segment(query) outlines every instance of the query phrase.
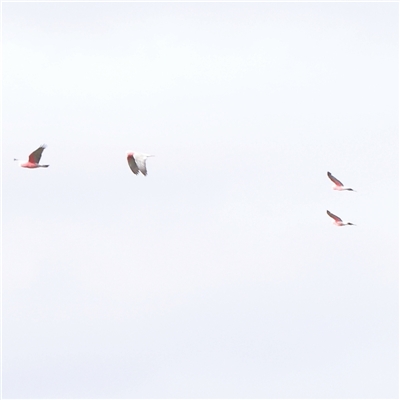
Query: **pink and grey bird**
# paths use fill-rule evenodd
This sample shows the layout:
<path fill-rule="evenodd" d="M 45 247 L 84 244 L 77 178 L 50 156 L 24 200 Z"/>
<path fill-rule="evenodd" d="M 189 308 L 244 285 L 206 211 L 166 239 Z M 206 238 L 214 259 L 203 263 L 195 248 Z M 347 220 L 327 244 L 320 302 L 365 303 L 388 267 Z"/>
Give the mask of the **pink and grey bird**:
<path fill-rule="evenodd" d="M 43 165 L 39 164 L 42 154 L 47 145 L 44 144 L 38 148 L 33 152 L 30 154 L 28 160 L 24 160 L 14 159 L 14 161 L 17 161 L 21 168 L 26 168 L 32 169 L 37 168 L 46 168 L 50 166 L 48 165 Z"/>
<path fill-rule="evenodd" d="M 356 191 L 353 189 L 348 187 L 344 187 L 344 185 L 328 171 L 327 174 L 327 175 L 332 182 L 334 183 L 333 190 L 342 191 L 346 191 L 344 190 L 351 191 Z"/>
<path fill-rule="evenodd" d="M 334 220 L 333 224 L 337 226 L 354 225 L 356 225 L 352 223 L 348 222 L 346 222 L 342 221 L 342 219 L 332 213 L 328 210 L 327 209 L 327 214 Z"/>
<path fill-rule="evenodd" d="M 146 159 L 149 157 L 153 157 L 153 155 L 146 154 L 129 151 L 128 153 L 127 151 L 127 160 L 130 168 L 135 175 L 137 175 L 140 171 L 145 177 L 147 174 L 146 163 Z"/>

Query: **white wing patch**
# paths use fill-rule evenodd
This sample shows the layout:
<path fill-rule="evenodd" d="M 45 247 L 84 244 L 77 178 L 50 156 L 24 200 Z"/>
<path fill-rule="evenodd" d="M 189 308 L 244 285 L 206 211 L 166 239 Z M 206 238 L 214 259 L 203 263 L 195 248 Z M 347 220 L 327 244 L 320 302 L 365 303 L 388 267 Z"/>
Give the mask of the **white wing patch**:
<path fill-rule="evenodd" d="M 140 155 L 136 155 L 135 158 L 135 159 L 137 166 L 142 173 L 142 174 L 146 176 L 147 175 L 146 162 L 146 158 Z"/>

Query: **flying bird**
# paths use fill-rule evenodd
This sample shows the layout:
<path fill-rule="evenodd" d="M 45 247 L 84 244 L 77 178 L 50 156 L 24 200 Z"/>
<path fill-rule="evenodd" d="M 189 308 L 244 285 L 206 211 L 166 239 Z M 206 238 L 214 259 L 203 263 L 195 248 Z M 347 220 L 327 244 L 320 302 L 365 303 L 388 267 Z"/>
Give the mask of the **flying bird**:
<path fill-rule="evenodd" d="M 343 191 L 347 190 L 348 191 L 356 191 L 353 189 L 348 187 L 344 187 L 344 185 L 328 171 L 327 174 L 327 175 L 332 182 L 334 183 L 333 190 Z"/>
<path fill-rule="evenodd" d="M 137 175 L 140 171 L 145 177 L 147 174 L 146 164 L 146 160 L 148 157 L 152 157 L 155 155 L 152 155 L 140 153 L 130 151 L 128 152 L 127 153 L 127 160 L 130 168 L 135 175 Z"/>
<path fill-rule="evenodd" d="M 38 148 L 33 152 L 29 155 L 29 157 L 28 161 L 24 160 L 14 159 L 14 161 L 17 161 L 20 167 L 33 169 L 34 168 L 41 168 L 39 167 L 46 168 L 50 166 L 48 165 L 40 165 L 39 163 L 43 152 L 46 147 L 46 145 L 44 144 Z"/>
<path fill-rule="evenodd" d="M 355 224 L 348 222 L 343 222 L 342 219 L 332 213 L 328 210 L 327 209 L 327 214 L 334 220 L 333 224 L 337 226 L 354 225 L 356 225 Z"/>

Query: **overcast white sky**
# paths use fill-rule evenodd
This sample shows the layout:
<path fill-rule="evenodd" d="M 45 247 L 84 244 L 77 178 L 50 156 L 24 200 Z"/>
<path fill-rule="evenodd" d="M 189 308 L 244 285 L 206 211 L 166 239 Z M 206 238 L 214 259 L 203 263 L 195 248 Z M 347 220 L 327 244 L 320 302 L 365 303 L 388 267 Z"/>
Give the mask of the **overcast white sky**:
<path fill-rule="evenodd" d="M 397 398 L 399 394 L 398 158 L 399 104 L 399 4 L 393 3 L 2 3 L 3 39 L 3 184 L 2 346 L 3 398 Z M 148 161 L 148 177 L 133 175 L 124 157 L 127 149 L 156 155 Z M 23 158 L 44 142 L 48 145 L 41 160 L 51 166 L 47 169 L 29 170 L 19 168 L 12 158 Z M 335 193 L 326 175 L 328 170 L 358 192 Z M 358 226 L 335 227 L 326 213 L 327 209 Z"/>

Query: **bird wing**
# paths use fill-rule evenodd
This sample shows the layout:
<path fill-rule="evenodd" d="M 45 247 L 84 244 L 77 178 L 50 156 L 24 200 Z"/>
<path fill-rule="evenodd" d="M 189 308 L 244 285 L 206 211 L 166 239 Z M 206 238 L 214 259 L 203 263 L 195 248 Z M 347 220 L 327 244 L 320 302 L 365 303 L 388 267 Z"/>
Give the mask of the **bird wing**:
<path fill-rule="evenodd" d="M 41 158 L 43 152 L 46 147 L 46 145 L 43 145 L 41 146 L 29 155 L 29 162 L 38 164 Z"/>
<path fill-rule="evenodd" d="M 135 155 L 135 160 L 137 165 L 139 169 L 142 173 L 142 174 L 146 176 L 147 175 L 146 162 L 146 157 L 145 157 L 141 155 Z"/>
<path fill-rule="evenodd" d="M 135 175 L 137 175 L 139 173 L 139 169 L 133 156 L 132 155 L 128 155 L 127 158 L 128 163 L 130 168 Z"/>
<path fill-rule="evenodd" d="M 342 219 L 335 215 L 329 211 L 327 209 L 327 214 L 336 221 L 341 222 L 342 222 Z"/>
<path fill-rule="evenodd" d="M 335 184 L 339 186 L 343 186 L 343 184 L 329 172 L 327 172 L 327 174 L 330 180 L 335 183 Z"/>

